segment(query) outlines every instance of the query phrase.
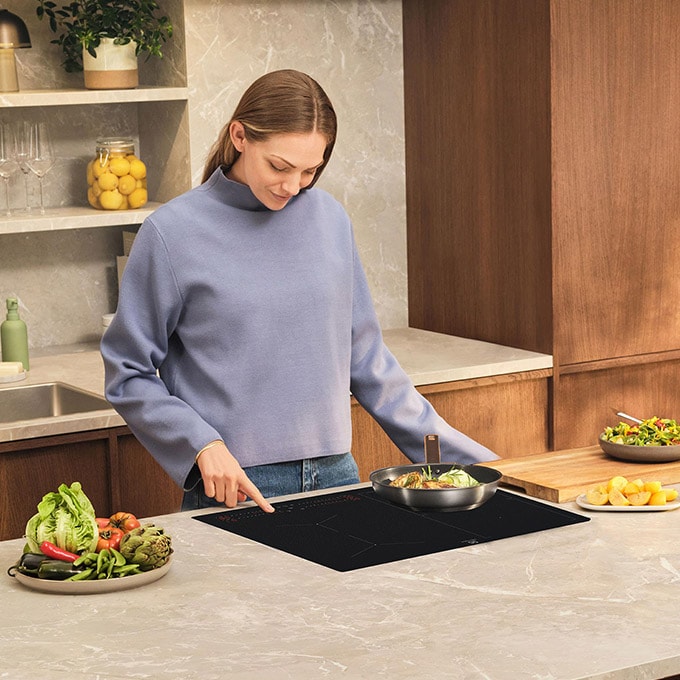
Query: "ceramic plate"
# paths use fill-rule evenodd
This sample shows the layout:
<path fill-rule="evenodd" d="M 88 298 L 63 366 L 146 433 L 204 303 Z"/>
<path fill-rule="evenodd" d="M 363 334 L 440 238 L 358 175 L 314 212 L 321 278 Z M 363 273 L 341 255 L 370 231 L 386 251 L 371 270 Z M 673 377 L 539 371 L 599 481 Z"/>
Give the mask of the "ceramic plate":
<path fill-rule="evenodd" d="M 169 570 L 171 561 L 169 560 L 162 567 L 138 574 L 112 579 L 76 581 L 58 581 L 38 578 L 15 572 L 14 576 L 20 583 L 29 588 L 38 591 L 49 593 L 69 595 L 97 594 L 124 590 L 146 585 L 163 577 Z"/>
<path fill-rule="evenodd" d="M 617 459 L 634 462 L 660 463 L 680 460 L 680 446 L 642 446 L 619 444 L 606 440 L 601 436 L 599 439 L 599 443 L 603 451 L 608 455 Z"/>
<path fill-rule="evenodd" d="M 665 505 L 657 506 L 646 505 L 642 506 L 614 506 L 609 504 L 600 506 L 591 504 L 586 501 L 586 495 L 582 494 L 574 500 L 581 508 L 594 511 L 613 512 L 657 512 L 674 510 L 680 507 L 680 501 L 676 501 L 670 502 Z"/>
<path fill-rule="evenodd" d="M 21 373 L 3 376 L 0 376 L 0 383 L 9 383 L 16 382 L 24 380 L 27 377 L 26 370 Z"/>

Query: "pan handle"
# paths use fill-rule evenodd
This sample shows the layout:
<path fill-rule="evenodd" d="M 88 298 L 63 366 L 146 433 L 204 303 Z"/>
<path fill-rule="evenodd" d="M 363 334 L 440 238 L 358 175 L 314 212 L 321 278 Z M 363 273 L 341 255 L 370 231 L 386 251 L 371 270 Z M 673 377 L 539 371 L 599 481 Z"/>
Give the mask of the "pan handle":
<path fill-rule="evenodd" d="M 424 437 L 425 462 L 428 464 L 438 464 L 441 462 L 439 438 L 437 434 L 429 434 Z"/>

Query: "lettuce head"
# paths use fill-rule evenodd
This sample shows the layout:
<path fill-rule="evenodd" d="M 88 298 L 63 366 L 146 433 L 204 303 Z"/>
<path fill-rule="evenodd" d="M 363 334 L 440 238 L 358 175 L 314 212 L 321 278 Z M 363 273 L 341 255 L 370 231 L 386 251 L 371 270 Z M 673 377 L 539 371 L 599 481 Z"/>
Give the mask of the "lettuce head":
<path fill-rule="evenodd" d="M 27 522 L 25 534 L 30 552 L 40 553 L 40 544 L 46 540 L 69 552 L 76 553 L 91 552 L 95 550 L 99 536 L 94 507 L 83 491 L 80 483 L 76 481 L 70 487 L 65 484 L 60 485 L 57 492 L 51 492 L 45 495 L 37 507 L 38 512 Z"/>

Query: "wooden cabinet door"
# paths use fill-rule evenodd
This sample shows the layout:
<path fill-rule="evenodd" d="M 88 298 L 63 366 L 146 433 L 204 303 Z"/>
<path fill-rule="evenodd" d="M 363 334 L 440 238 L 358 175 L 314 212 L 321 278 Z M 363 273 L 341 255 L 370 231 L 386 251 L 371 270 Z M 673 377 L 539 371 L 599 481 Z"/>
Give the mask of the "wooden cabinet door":
<path fill-rule="evenodd" d="M 183 493 L 162 468 L 130 432 L 127 428 L 113 430 L 112 455 L 112 499 L 117 509 L 129 511 L 140 517 L 147 517 L 180 511 Z"/>
<path fill-rule="evenodd" d="M 37 512 L 37 505 L 45 494 L 56 491 L 63 482 L 68 485 L 78 480 L 99 515 L 112 512 L 108 471 L 108 440 L 101 432 L 45 438 L 0 444 L 0 540 L 23 537 L 26 521 Z"/>
<path fill-rule="evenodd" d="M 680 214 L 680 57 L 680 3 L 661 0 L 594 0 L 575 2 L 566 0 L 551 2 L 552 52 L 552 222 L 554 250 L 554 297 L 555 355 L 561 365 L 674 350 L 679 347 L 680 325 L 678 302 L 680 295 L 678 222 Z"/>

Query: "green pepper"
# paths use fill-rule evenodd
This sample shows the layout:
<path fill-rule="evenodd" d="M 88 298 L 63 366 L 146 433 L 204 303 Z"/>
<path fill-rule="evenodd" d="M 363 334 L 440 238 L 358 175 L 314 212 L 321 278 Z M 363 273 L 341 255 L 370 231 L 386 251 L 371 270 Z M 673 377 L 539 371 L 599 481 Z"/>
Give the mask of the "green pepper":
<path fill-rule="evenodd" d="M 20 559 L 17 563 L 16 568 L 20 573 L 30 575 L 37 575 L 38 569 L 41 563 L 51 558 L 44 554 L 33 553 L 27 552 L 29 553 L 23 553 Z"/>
<path fill-rule="evenodd" d="M 80 573 L 84 569 L 74 566 L 73 563 L 60 560 L 46 559 L 40 564 L 37 572 L 37 576 L 42 579 L 57 580 L 65 580 Z"/>

